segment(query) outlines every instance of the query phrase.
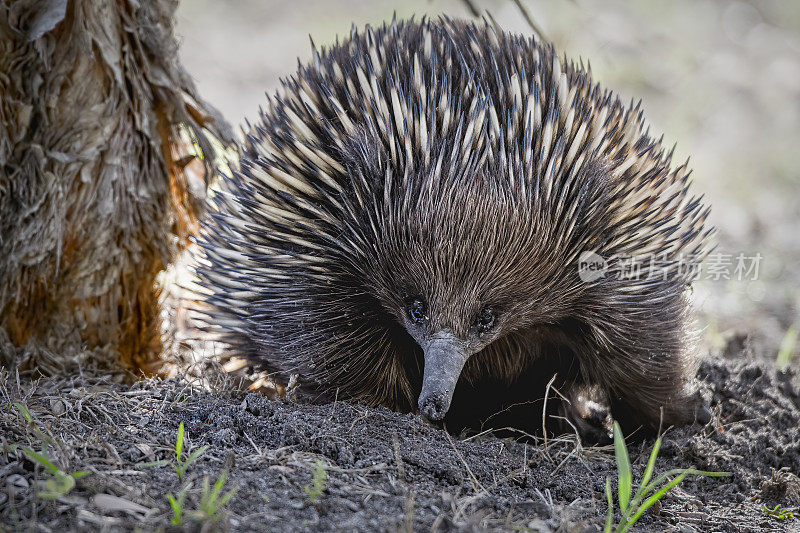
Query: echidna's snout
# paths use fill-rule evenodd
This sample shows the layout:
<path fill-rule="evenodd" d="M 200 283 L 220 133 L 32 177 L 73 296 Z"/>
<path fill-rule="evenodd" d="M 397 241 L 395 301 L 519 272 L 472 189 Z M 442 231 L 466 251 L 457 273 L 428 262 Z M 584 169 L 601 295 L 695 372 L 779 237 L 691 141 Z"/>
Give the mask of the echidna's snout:
<path fill-rule="evenodd" d="M 423 346 L 424 354 L 424 371 L 422 389 L 419 397 L 418 404 L 421 414 L 431 420 L 439 421 L 443 419 L 449 409 L 458 379 L 469 354 L 464 344 L 450 333 L 437 333 Z"/>

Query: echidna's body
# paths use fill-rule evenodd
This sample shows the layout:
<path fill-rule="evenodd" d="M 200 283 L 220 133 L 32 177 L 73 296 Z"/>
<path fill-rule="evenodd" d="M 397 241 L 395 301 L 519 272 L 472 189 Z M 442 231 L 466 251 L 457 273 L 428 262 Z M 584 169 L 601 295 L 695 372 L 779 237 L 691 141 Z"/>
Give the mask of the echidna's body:
<path fill-rule="evenodd" d="M 539 399 L 555 369 L 565 384 L 596 385 L 607 395 L 616 418 L 658 426 L 662 407 L 664 424 L 691 422 L 690 360 L 685 339 L 686 290 L 692 274 L 685 264 L 705 254 L 707 208 L 688 194 L 688 168 L 670 169 L 670 155 L 644 129 L 641 113 L 595 85 L 586 71 L 557 57 L 550 45 L 494 29 L 444 20 L 439 22 L 401 23 L 352 35 L 343 43 L 314 55 L 314 61 L 288 80 L 249 133 L 238 173 L 223 182 L 214 217 L 205 223 L 200 243 L 206 257 L 197 274 L 209 292 L 207 320 L 233 349 L 282 380 L 296 373 L 303 388 L 316 397 L 348 399 L 406 410 L 417 407 L 432 420 L 452 416 L 464 421 L 488 414 L 475 407 Z M 608 261 L 609 274 L 590 282 L 579 277 L 578 258 L 590 250 Z M 634 278 L 612 273 L 632 259 L 644 269 Z M 662 270 L 647 277 L 651 257 Z"/>

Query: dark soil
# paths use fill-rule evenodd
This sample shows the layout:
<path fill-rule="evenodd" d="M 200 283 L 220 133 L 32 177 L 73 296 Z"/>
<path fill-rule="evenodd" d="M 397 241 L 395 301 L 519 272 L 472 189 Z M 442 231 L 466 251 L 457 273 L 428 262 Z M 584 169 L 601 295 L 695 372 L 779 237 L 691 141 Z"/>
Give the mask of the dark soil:
<path fill-rule="evenodd" d="M 614 456 L 611 447 L 582 447 L 574 435 L 527 444 L 486 434 L 464 440 L 426 424 L 419 417 L 342 403 L 318 406 L 271 400 L 256 394 L 233 393 L 224 381 L 204 392 L 177 380 L 139 382 L 129 387 L 86 375 L 69 380 L 30 381 L 4 372 L 0 377 L 0 393 L 6 406 L 16 401 L 28 406 L 35 420 L 28 424 L 15 406 L 2 411 L 2 453 L 0 457 L 0 505 L 3 528 L 22 531 L 171 530 L 172 513 L 166 497 L 188 484 L 184 513 L 199 509 L 204 475 L 214 484 L 224 470 L 231 472 L 222 493 L 234 487 L 237 492 L 215 517 L 189 516 L 182 526 L 188 530 L 276 531 L 518 530 L 529 531 L 601 531 L 607 508 L 604 495 L 605 477 L 617 478 Z M 794 372 L 777 373 L 765 364 L 717 360 L 704 361 L 698 374 L 715 416 L 711 424 L 670 430 L 665 435 L 655 473 L 684 466 L 733 473 L 725 478 L 688 478 L 642 518 L 636 529 L 643 531 L 786 531 L 800 524 L 800 518 L 780 521 L 764 512 L 763 504 L 799 510 L 800 490 L 800 381 Z M 90 471 L 70 493 L 51 502 L 40 498 L 48 474 L 20 451 L 25 446 L 40 451 L 47 440 L 46 455 L 65 472 Z M 181 481 L 170 465 L 146 466 L 141 463 L 174 458 L 174 445 L 179 422 L 185 423 L 190 450 L 209 446 Z M 635 480 L 641 476 L 653 442 L 630 445 Z M 328 478 L 316 504 L 307 493 L 320 460 Z"/>

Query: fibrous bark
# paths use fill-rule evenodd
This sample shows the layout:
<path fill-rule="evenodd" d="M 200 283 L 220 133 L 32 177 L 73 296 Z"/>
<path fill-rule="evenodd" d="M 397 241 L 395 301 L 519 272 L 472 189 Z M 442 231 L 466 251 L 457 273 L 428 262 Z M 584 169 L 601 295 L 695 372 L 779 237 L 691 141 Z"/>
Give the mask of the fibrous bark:
<path fill-rule="evenodd" d="M 232 142 L 231 131 L 215 110 L 200 100 L 191 80 L 178 61 L 172 18 L 177 3 L 169 0 L 15 0 L 0 0 L 0 352 L 5 345 L 6 361 L 55 369 L 87 347 L 131 368 L 155 371 L 160 350 L 156 276 L 186 245 L 202 208 L 217 149 Z M 23 361 L 7 352 L 51 355 Z"/>

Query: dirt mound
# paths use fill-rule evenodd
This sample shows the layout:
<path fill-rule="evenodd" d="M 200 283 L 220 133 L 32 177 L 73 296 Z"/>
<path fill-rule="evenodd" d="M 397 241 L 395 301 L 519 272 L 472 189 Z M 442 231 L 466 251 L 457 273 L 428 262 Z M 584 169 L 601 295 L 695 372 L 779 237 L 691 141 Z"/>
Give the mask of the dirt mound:
<path fill-rule="evenodd" d="M 616 467 L 611 447 L 582 447 L 573 435 L 528 444 L 485 434 L 463 440 L 424 423 L 419 417 L 342 403 L 316 406 L 269 400 L 259 395 L 231 393 L 223 386 L 210 393 L 173 380 L 140 382 L 129 388 L 87 375 L 69 381 L 17 379 L 7 373 L 0 377 L 0 391 L 7 406 L 15 402 L 30 409 L 30 423 L 15 405 L 2 412 L 3 452 L 0 459 L 2 525 L 8 529 L 79 530 L 169 529 L 173 514 L 166 496 L 186 486 L 182 526 L 187 529 L 250 531 L 321 531 L 473 530 L 600 531 L 607 509 L 603 492 L 606 476 L 616 479 Z M 732 472 L 728 478 L 688 478 L 640 521 L 640 531 L 784 531 L 800 521 L 770 517 L 762 506 L 796 509 L 800 502 L 800 417 L 800 381 L 794 373 L 777 373 L 766 365 L 714 360 L 703 362 L 699 374 L 715 415 L 712 424 L 667 431 L 655 472 L 686 466 Z M 158 460 L 174 460 L 176 431 L 182 421 L 188 437 L 187 452 L 209 446 L 189 468 L 181 481 L 171 464 L 144 465 Z M 53 501 L 41 497 L 55 487 L 54 478 L 29 452 L 41 453 L 66 474 L 89 470 L 70 491 Z M 230 473 L 217 499 L 234 487 L 237 493 L 215 514 L 208 498 L 224 470 Z M 652 441 L 629 446 L 636 481 L 642 475 Z M 203 476 L 210 478 L 203 503 Z"/>

